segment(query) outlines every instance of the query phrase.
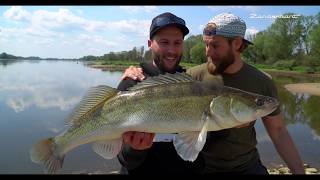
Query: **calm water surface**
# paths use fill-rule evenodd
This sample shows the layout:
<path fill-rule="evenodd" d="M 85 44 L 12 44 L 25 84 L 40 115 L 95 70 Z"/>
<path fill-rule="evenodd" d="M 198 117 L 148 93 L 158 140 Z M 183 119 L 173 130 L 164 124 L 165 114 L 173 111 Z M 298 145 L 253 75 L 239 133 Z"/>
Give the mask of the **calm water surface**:
<path fill-rule="evenodd" d="M 104 72 L 99 70 L 86 67 L 80 63 L 64 61 L 20 61 L 12 63 L 0 63 L 0 140 L 1 144 L 0 155 L 0 174 L 43 173 L 41 165 L 32 163 L 29 156 L 29 150 L 32 144 L 41 139 L 56 135 L 65 130 L 64 119 L 72 109 L 81 99 L 84 94 L 90 87 L 103 84 L 116 87 L 122 74 L 121 72 Z M 320 168 L 320 117 L 319 113 L 320 101 L 320 97 L 310 96 L 302 94 L 291 94 L 282 87 L 287 83 L 310 82 L 319 82 L 319 79 L 298 78 L 282 76 L 273 76 L 278 88 L 287 127 L 295 142 L 305 162 L 317 168 Z M 106 160 L 93 152 L 90 145 L 83 145 L 70 152 L 66 155 L 61 173 L 103 173 L 118 170 L 119 166 L 117 159 L 110 160 Z M 266 166 L 271 167 L 280 164 L 284 164 L 276 152 L 261 122 L 257 121 L 256 126 L 258 142 L 258 147 L 263 161 Z"/>

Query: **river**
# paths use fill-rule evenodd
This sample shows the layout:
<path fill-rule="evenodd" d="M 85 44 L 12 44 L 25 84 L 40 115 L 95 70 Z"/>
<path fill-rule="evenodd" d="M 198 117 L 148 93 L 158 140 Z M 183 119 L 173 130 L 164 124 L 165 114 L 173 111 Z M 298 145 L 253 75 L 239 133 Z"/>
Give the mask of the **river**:
<path fill-rule="evenodd" d="M 41 166 L 30 161 L 29 152 L 31 145 L 41 139 L 51 136 L 55 136 L 67 128 L 64 123 L 64 119 L 81 99 L 85 93 L 90 87 L 103 84 L 114 87 L 119 83 L 122 72 L 111 72 L 90 68 L 74 61 L 24 61 L 4 62 L 0 60 L 0 140 L 1 144 L 0 155 L 0 174 L 37 174 L 43 172 Z M 280 99 L 282 103 L 281 107 L 285 116 L 285 122 L 290 133 L 304 161 L 314 167 L 320 169 L 320 114 L 319 116 L 320 97 L 310 96 L 306 94 L 292 94 L 284 89 L 283 85 L 287 83 L 308 82 L 319 82 L 320 79 L 275 75 L 272 77 L 276 83 L 279 93 Z M 70 152 L 66 155 L 61 173 L 104 173 L 118 170 L 120 166 L 116 158 L 111 160 L 106 160 L 93 152 L 90 145 L 84 145 Z M 258 146 L 263 163 L 268 167 L 272 167 L 284 163 L 276 152 L 261 122 L 257 121 L 256 126 Z"/>

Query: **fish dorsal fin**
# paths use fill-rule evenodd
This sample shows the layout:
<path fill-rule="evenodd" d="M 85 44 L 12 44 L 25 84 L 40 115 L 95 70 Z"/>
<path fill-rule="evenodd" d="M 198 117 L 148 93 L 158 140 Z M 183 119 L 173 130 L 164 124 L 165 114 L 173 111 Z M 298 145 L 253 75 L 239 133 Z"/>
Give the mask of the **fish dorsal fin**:
<path fill-rule="evenodd" d="M 195 161 L 199 153 L 202 149 L 205 144 L 206 140 L 209 122 L 207 118 L 207 112 L 204 112 L 202 119 L 204 119 L 205 120 L 202 128 L 201 131 L 187 132 L 177 134 L 174 139 L 173 143 L 177 152 L 182 159 L 189 161 Z"/>
<path fill-rule="evenodd" d="M 80 102 L 78 106 L 76 106 L 72 113 L 66 118 L 65 122 L 73 126 L 76 126 L 83 123 L 84 122 L 91 119 L 95 114 L 99 113 L 103 106 L 106 101 L 118 93 L 119 91 L 115 89 L 108 86 L 102 85 L 98 85 L 100 86 L 93 87 L 90 89 L 88 91 L 81 101 Z"/>
<path fill-rule="evenodd" d="M 191 76 L 185 73 L 181 73 L 177 72 L 178 73 L 171 74 L 169 73 L 161 74 L 157 76 L 149 77 L 145 80 L 136 84 L 135 86 L 128 88 L 128 90 L 136 90 L 146 88 L 152 86 L 167 84 L 170 84 L 184 82 L 192 82 L 194 81 Z"/>
<path fill-rule="evenodd" d="M 117 156 L 117 155 L 120 151 L 122 147 L 122 142 L 123 142 L 122 138 L 120 138 L 118 139 L 106 141 L 98 141 L 94 143 L 92 147 L 95 152 L 101 156 L 106 159 L 111 159 Z"/>

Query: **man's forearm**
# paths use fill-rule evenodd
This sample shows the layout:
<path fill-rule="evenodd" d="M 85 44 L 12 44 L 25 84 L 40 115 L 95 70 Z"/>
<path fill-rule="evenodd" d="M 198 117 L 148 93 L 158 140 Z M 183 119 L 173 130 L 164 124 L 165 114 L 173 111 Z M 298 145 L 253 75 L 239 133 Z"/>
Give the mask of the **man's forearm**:
<path fill-rule="evenodd" d="M 286 128 L 281 128 L 278 132 L 271 135 L 270 136 L 274 144 L 277 151 L 281 157 L 285 162 L 293 174 L 304 174 L 303 162 L 300 158 L 299 154 Z"/>

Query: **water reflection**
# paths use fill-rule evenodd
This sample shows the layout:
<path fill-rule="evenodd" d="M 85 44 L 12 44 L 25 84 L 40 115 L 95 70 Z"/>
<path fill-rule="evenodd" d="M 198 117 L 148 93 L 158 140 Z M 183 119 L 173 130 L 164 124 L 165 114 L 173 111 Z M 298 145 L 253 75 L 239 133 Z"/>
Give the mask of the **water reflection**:
<path fill-rule="evenodd" d="M 317 137 L 315 138 L 319 138 L 320 134 L 320 116 L 318 111 L 320 104 L 320 97 L 311 95 L 304 93 L 292 93 L 285 89 L 283 85 L 290 83 L 315 82 L 319 82 L 320 80 L 319 78 L 307 78 L 303 77 L 297 78 L 292 78 L 277 76 L 276 75 L 275 80 L 276 81 L 280 99 L 282 103 L 282 108 L 284 113 L 285 119 L 286 124 L 290 124 L 301 123 L 309 125 L 315 133 Z"/>
<path fill-rule="evenodd" d="M 320 168 L 320 161 L 318 157 L 320 156 L 320 116 L 318 112 L 320 105 L 320 96 L 313 96 L 308 94 L 298 93 L 293 94 L 283 87 L 285 84 L 302 83 L 309 83 L 320 82 L 320 78 L 315 78 L 300 76 L 289 76 L 270 73 L 272 75 L 277 87 L 281 104 L 281 108 L 284 116 L 284 120 L 289 131 L 299 151 L 303 161 L 317 168 Z M 267 166 L 276 166 L 280 163 L 285 164 L 277 153 L 263 126 L 262 121 L 257 121 L 256 126 L 258 143 L 258 147 L 263 161 Z"/>
<path fill-rule="evenodd" d="M 19 62 L 19 60 L 9 60 L 5 59 L 7 60 L 1 59 L 0 60 L 0 69 L 2 65 L 4 67 L 5 67 L 12 64 Z"/>
<path fill-rule="evenodd" d="M 88 69 L 85 74 L 82 66 L 78 66 L 72 67 L 68 66 L 69 62 L 60 63 L 50 62 L 40 63 L 36 68 L 28 62 L 23 62 L 12 68 L 6 68 L 0 78 L 0 92 L 6 100 L 6 104 L 16 112 L 19 113 L 32 106 L 35 106 L 40 109 L 58 108 L 62 111 L 67 111 L 77 103 L 78 103 L 86 90 L 94 85 L 110 83 L 113 87 L 117 84 L 111 82 L 118 82 L 108 80 L 108 73 L 103 76 L 97 77 L 97 75 L 102 73 Z"/>
<path fill-rule="evenodd" d="M 104 84 L 112 87 L 116 87 L 120 79 L 121 72 L 103 72 L 97 69 L 92 69 L 73 62 L 39 61 L 35 62 L 31 61 L 21 61 L 21 62 L 3 65 L 0 66 L 0 142 L 2 143 L 0 157 L 0 173 L 42 173 L 42 167 L 31 162 L 29 155 L 29 151 L 32 144 L 43 138 L 50 136 L 54 136 L 63 131 L 66 127 L 64 123 L 64 119 L 81 99 L 87 90 L 91 87 L 98 85 Z M 92 151 L 90 146 L 84 146 L 68 154 L 68 156 L 65 160 L 63 173 L 72 173 L 83 169 L 88 172 L 94 172 L 98 170 L 114 170 L 116 161 L 108 161 L 114 163 L 108 168 L 104 167 L 106 162 Z M 87 163 L 77 163 L 78 161 Z"/>

